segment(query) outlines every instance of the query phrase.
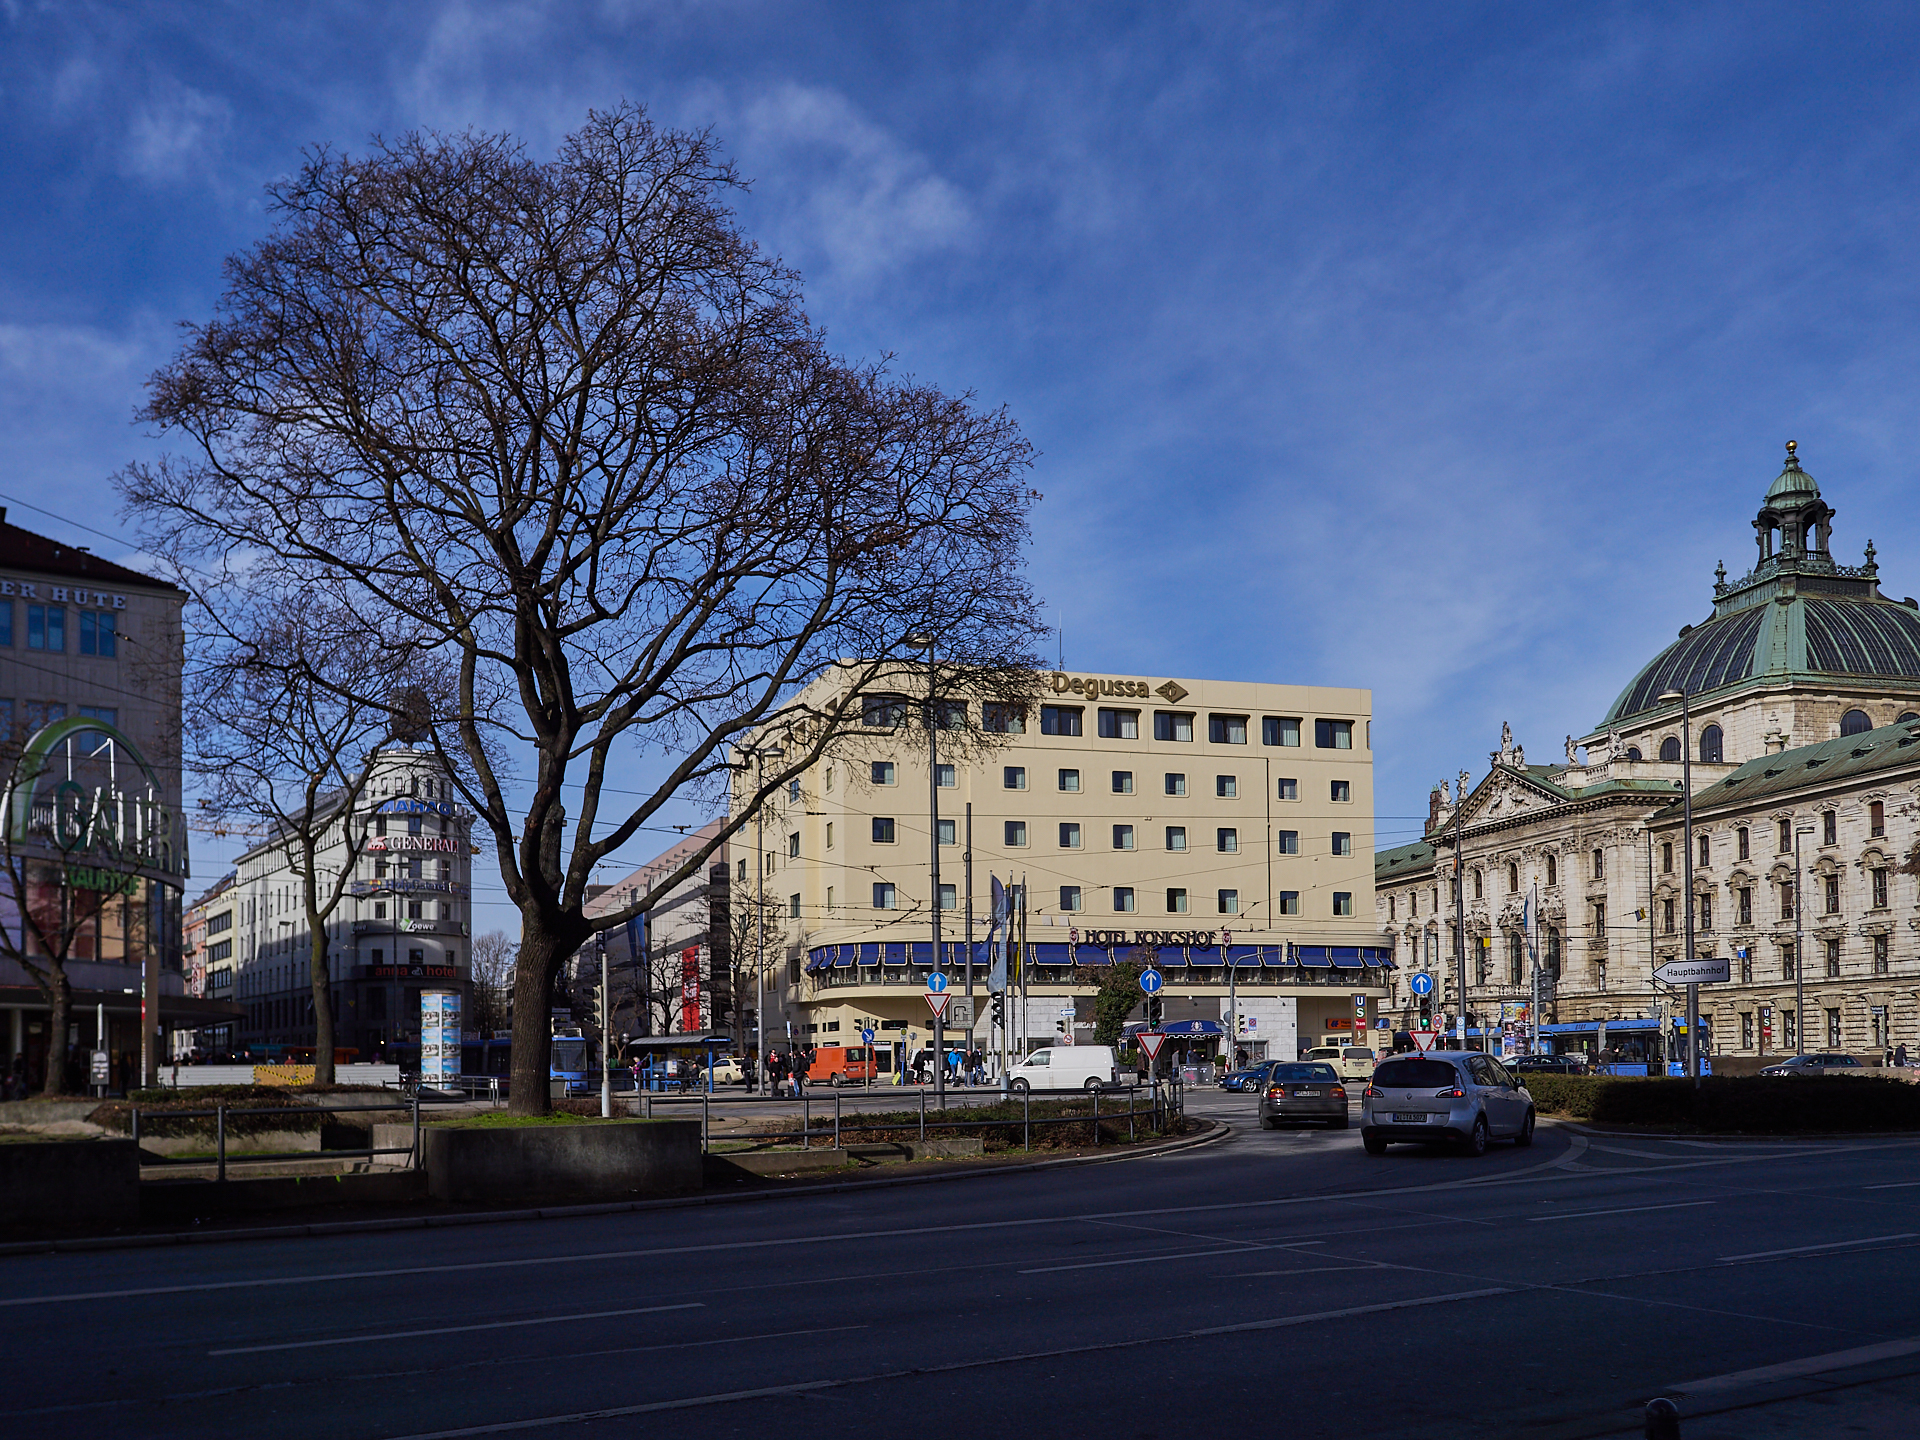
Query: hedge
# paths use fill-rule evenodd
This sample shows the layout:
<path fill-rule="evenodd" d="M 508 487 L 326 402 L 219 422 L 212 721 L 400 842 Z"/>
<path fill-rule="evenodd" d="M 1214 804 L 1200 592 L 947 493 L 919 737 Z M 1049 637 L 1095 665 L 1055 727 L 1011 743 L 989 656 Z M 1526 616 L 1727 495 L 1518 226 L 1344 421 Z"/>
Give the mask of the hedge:
<path fill-rule="evenodd" d="M 1697 1090 L 1692 1079 L 1536 1074 L 1524 1079 L 1539 1112 L 1599 1123 L 1653 1126 L 1707 1133 L 1794 1134 L 1920 1130 L 1920 1087 L 1899 1081 L 1859 1077 L 1706 1077 Z"/>

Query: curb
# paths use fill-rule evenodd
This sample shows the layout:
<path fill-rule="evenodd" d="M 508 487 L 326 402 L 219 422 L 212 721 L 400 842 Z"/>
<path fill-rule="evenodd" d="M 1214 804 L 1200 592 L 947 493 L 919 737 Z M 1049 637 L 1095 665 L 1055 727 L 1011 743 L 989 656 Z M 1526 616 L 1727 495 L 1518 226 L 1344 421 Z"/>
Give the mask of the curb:
<path fill-rule="evenodd" d="M 795 1199 L 819 1194 L 840 1194 L 973 1179 L 1158 1157 L 1217 1143 L 1234 1133 L 1230 1125 L 1216 1119 L 1207 1134 L 1119 1154 L 1077 1156 L 999 1167 L 752 1192 L 733 1195 L 698 1195 L 649 1200 L 357 1221 L 337 1221 L 244 1229 L 0 1243 L 0 1258 L 17 1255 L 84 1252 L 283 1239 L 559 1219 Z"/>
<path fill-rule="evenodd" d="M 1828 1143 L 1839 1141 L 1901 1139 L 1920 1142 L 1920 1131 L 1876 1132 L 1827 1132 L 1792 1135 L 1761 1135 L 1732 1132 L 1708 1132 L 1686 1133 L 1672 1131 L 1626 1128 L 1605 1128 L 1545 1115 L 1542 1121 L 1570 1131 L 1597 1138 L 1628 1138 L 1695 1141 L 1717 1143 L 1784 1144 Z"/>

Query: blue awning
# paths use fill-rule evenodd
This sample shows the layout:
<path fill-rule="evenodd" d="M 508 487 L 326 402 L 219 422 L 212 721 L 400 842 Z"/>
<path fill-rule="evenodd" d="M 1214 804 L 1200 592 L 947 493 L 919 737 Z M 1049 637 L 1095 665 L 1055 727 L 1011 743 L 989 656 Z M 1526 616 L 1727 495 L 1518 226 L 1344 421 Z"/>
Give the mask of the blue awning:
<path fill-rule="evenodd" d="M 1328 968 L 1333 964 L 1327 947 L 1319 946 L 1295 946 L 1294 951 L 1295 957 L 1300 965 L 1310 968 Z"/>
<path fill-rule="evenodd" d="M 1219 1036 L 1224 1033 L 1222 1024 L 1217 1021 L 1203 1019 L 1175 1022 L 1162 1026 L 1162 1032 L 1171 1037 Z"/>
<path fill-rule="evenodd" d="M 832 959 L 833 968 L 854 968 L 856 962 L 855 947 L 849 946 L 837 946 L 833 948 L 835 952 Z"/>
<path fill-rule="evenodd" d="M 1234 968 L 1258 968 L 1263 964 L 1262 952 L 1265 947 L 1246 945 L 1235 945 L 1228 948 L 1228 963 Z"/>
<path fill-rule="evenodd" d="M 1288 945 L 1281 945 L 1257 947 L 1263 955 L 1263 965 L 1273 968 L 1297 968 L 1297 963 Z"/>
<path fill-rule="evenodd" d="M 1331 947 L 1329 953 L 1332 965 L 1337 968 L 1358 969 L 1364 967 L 1358 947 Z"/>

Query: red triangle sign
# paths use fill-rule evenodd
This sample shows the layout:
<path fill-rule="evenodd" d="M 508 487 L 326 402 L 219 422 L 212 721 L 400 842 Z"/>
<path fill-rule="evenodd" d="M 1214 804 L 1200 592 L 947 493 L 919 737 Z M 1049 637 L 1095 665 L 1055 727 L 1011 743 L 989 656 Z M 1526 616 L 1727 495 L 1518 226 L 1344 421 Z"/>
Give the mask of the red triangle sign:
<path fill-rule="evenodd" d="M 1430 1030 L 1414 1030 L 1410 1032 L 1411 1039 L 1419 1052 L 1424 1053 L 1432 1049 L 1438 1037 L 1437 1032 Z"/>
<path fill-rule="evenodd" d="M 1155 1061 L 1167 1038 L 1166 1034 L 1162 1032 L 1143 1031 L 1136 1033 L 1134 1038 L 1144 1052 L 1149 1063 Z"/>
<path fill-rule="evenodd" d="M 943 1020 L 950 997 L 949 992 L 927 992 L 924 997 L 936 1020 Z"/>

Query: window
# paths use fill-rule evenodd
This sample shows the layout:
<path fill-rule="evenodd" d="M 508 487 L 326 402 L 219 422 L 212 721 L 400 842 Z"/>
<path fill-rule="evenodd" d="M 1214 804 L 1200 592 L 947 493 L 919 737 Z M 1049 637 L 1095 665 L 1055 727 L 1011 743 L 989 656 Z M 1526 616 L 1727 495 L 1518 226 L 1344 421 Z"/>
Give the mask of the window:
<path fill-rule="evenodd" d="M 1187 833 L 1185 827 L 1167 827 L 1165 831 L 1165 849 L 1170 852 L 1183 852 L 1187 850 Z"/>
<path fill-rule="evenodd" d="M 827 793 L 832 793 L 834 789 L 835 779 L 835 771 L 833 766 L 829 765 L 826 769 L 825 774 L 825 789 Z"/>
<path fill-rule="evenodd" d="M 1136 849 L 1134 825 L 1126 824 L 1117 824 L 1112 827 L 1112 847 L 1116 850 L 1125 850 L 1130 851 Z"/>
<path fill-rule="evenodd" d="M 1217 913 L 1224 915 L 1234 915 L 1239 913 L 1238 898 L 1238 892 L 1234 889 L 1222 889 L 1217 892 Z"/>
<path fill-rule="evenodd" d="M 1517 864 L 1510 861 L 1507 866 L 1507 893 L 1514 894 L 1519 891 L 1519 874 Z"/>
<path fill-rule="evenodd" d="M 1064 912 L 1079 912 L 1082 908 L 1082 887 L 1075 885 L 1062 885 L 1059 891 L 1059 909 Z"/>
<path fill-rule="evenodd" d="M 1607 923 L 1607 908 L 1604 901 L 1598 901 L 1593 903 L 1593 935 L 1596 940 L 1604 941 L 1606 937 Z"/>
<path fill-rule="evenodd" d="M 1824 895 L 1824 914 L 1836 914 L 1840 910 L 1840 881 L 1837 874 L 1824 877 L 1823 889 Z"/>
<path fill-rule="evenodd" d="M 872 888 L 873 908 L 880 910 L 892 910 L 897 908 L 897 894 L 895 884 L 888 882 L 875 882 Z"/>
<path fill-rule="evenodd" d="M 835 887 L 829 885 L 826 889 L 826 902 L 825 907 L 828 914 L 830 915 L 834 913 L 836 908 Z"/>
<path fill-rule="evenodd" d="M 0 644 L 9 647 L 13 646 L 13 606 L 11 600 L 0 600 Z"/>
<path fill-rule="evenodd" d="M 1331 833 L 1331 853 L 1336 856 L 1351 856 L 1353 852 L 1351 832 L 1335 832 Z M 1476 898 L 1479 898 L 1480 872 L 1475 871 L 1476 887 Z"/>
<path fill-rule="evenodd" d="M 1097 723 L 1098 735 L 1102 738 L 1127 739 L 1139 739 L 1139 712 L 1135 710 L 1123 710 L 1103 708 L 1097 712 Z"/>
<path fill-rule="evenodd" d="M 1710 865 L 1710 839 L 1708 835 L 1703 834 L 1698 837 L 1698 865 L 1704 868 Z"/>
<path fill-rule="evenodd" d="M 999 702 L 982 702 L 982 723 L 985 730 L 992 733 L 1025 734 L 1025 713 L 1024 708 Z"/>
<path fill-rule="evenodd" d="M 1231 828 L 1221 828 L 1216 830 L 1216 850 L 1221 853 L 1238 853 L 1237 829 Z"/>
<path fill-rule="evenodd" d="M 1591 872 L 1591 878 L 1595 880 L 1601 880 L 1605 879 L 1604 860 L 1604 852 L 1600 849 L 1594 849 L 1591 856 L 1592 867 Z"/>
<path fill-rule="evenodd" d="M 1300 718 L 1278 717 L 1264 717 L 1262 725 L 1263 743 L 1270 746 L 1283 746 L 1298 747 L 1301 743 L 1301 722 Z"/>
<path fill-rule="evenodd" d="M 871 838 L 874 843 L 895 844 L 895 820 L 889 817 L 871 817 Z"/>
<path fill-rule="evenodd" d="M 1743 861 L 1750 859 L 1750 832 L 1747 826 L 1737 828 L 1736 835 L 1737 859 Z"/>
<path fill-rule="evenodd" d="M 951 764 L 942 763 L 936 765 L 935 772 L 936 786 L 940 788 L 957 788 L 957 778 L 955 766 Z"/>
<path fill-rule="evenodd" d="M 1840 941 L 1836 939 L 1827 939 L 1824 943 L 1825 974 L 1827 978 L 1838 978 L 1840 974 Z"/>
<path fill-rule="evenodd" d="M 1168 914 L 1183 914 L 1189 912 L 1188 893 L 1185 888 L 1171 888 L 1166 891 L 1166 909 Z"/>
<path fill-rule="evenodd" d="M 901 726 L 905 720 L 907 701 L 903 696 L 885 694 L 864 696 L 862 708 L 862 724 L 868 727 L 891 728 Z"/>
<path fill-rule="evenodd" d="M 1679 763 L 1682 758 L 1680 739 L 1676 736 L 1669 736 L 1662 740 L 1659 752 L 1659 759 L 1663 762 Z"/>
<path fill-rule="evenodd" d="M 1702 730 L 1699 743 L 1699 757 L 1702 763 L 1713 764 L 1723 763 L 1723 732 L 1717 724 L 1710 724 Z"/>
<path fill-rule="evenodd" d="M 791 832 L 788 837 L 788 844 L 787 851 L 789 859 L 797 859 L 800 855 L 800 834 Z"/>
<path fill-rule="evenodd" d="M 1388 898 L 1389 921 L 1392 922 L 1396 919 L 1396 897 L 1390 894 Z"/>
<path fill-rule="evenodd" d="M 1864 733 L 1874 728 L 1870 719 L 1863 711 L 1852 709 L 1843 714 L 1840 725 L 1840 735 L 1844 737 Z"/>
<path fill-rule="evenodd" d="M 834 845 L 834 822 L 828 821 L 825 827 L 825 848 L 831 850 Z"/>
<path fill-rule="evenodd" d="M 1474 899 L 1479 900 L 1484 898 L 1484 880 L 1483 871 L 1477 868 L 1473 871 Z"/>
<path fill-rule="evenodd" d="M 111 726 L 117 726 L 118 707 L 78 706 L 75 711 L 80 716 L 97 720 Z"/>
<path fill-rule="evenodd" d="M 739 883 L 744 883 L 747 879 L 747 861 L 745 857 L 738 858 L 736 878 Z"/>
<path fill-rule="evenodd" d="M 1248 716 L 1214 715 L 1209 716 L 1209 735 L 1211 743 L 1247 745 L 1247 732 Z"/>
<path fill-rule="evenodd" d="M 1043 735 L 1078 736 L 1082 734 L 1082 709 L 1078 707 L 1049 706 L 1042 706 L 1041 729 Z"/>
<path fill-rule="evenodd" d="M 1793 919 L 1794 911 L 1793 882 L 1783 882 L 1779 884 L 1780 904 L 1780 920 Z"/>
<path fill-rule="evenodd" d="M 1351 892 L 1336 891 L 1333 895 L 1333 916 L 1338 917 L 1351 917 L 1353 913 L 1353 896 Z"/>
<path fill-rule="evenodd" d="M 1695 912 L 1696 928 L 1703 931 L 1709 931 L 1713 928 L 1712 917 L 1712 896 L 1710 892 L 1702 892 L 1695 897 Z"/>
<path fill-rule="evenodd" d="M 1885 934 L 1878 934 L 1871 937 L 1873 973 L 1886 975 L 1889 971 L 1889 937 Z"/>
<path fill-rule="evenodd" d="M 1134 782 L 1133 773 L 1129 771 L 1112 771 L 1112 792 L 1116 794 L 1134 794 Z"/>
<path fill-rule="evenodd" d="M 64 652 L 64 608 L 57 606 L 27 605 L 27 645 L 29 649 Z"/>
<path fill-rule="evenodd" d="M 1230 775 L 1217 775 L 1216 780 L 1216 797 L 1221 798 L 1235 798 L 1237 794 L 1237 777 Z"/>
<path fill-rule="evenodd" d="M 1546 883 L 1550 888 L 1558 886 L 1557 863 L 1557 857 L 1551 854 L 1546 857 Z"/>
<path fill-rule="evenodd" d="M 1352 721 L 1316 719 L 1315 724 L 1316 748 L 1327 749 L 1352 749 Z"/>
<path fill-rule="evenodd" d="M 1059 826 L 1059 844 L 1061 848 L 1076 849 L 1082 848 L 1082 826 L 1076 822 L 1061 822 Z"/>
<path fill-rule="evenodd" d="M 1830 810 L 1822 812 L 1822 845 L 1833 845 L 1837 843 L 1837 812 Z"/>
<path fill-rule="evenodd" d="M 81 654 L 113 657 L 116 652 L 116 614 L 111 611 L 80 610 L 79 615 L 79 649 Z"/>
<path fill-rule="evenodd" d="M 1742 926 L 1750 926 L 1752 922 L 1752 887 L 1743 887 L 1737 891 L 1738 919 L 1738 924 Z"/>
<path fill-rule="evenodd" d="M 1507 936 L 1508 946 L 1508 983 L 1514 985 L 1523 984 L 1524 966 L 1524 938 L 1518 931 L 1510 931 Z"/>
<path fill-rule="evenodd" d="M 871 780 L 874 785 L 891 786 L 897 784 L 895 762 L 887 761 L 874 761 L 871 765 Z"/>
<path fill-rule="evenodd" d="M 957 896 L 956 885 L 949 883 L 941 883 L 938 887 L 938 895 L 937 904 L 939 909 L 951 911 L 957 908 Z"/>
<path fill-rule="evenodd" d="M 798 919 L 801 913 L 801 897 L 799 893 L 789 895 L 788 912 L 789 918 Z"/>
<path fill-rule="evenodd" d="M 1676 932 L 1676 900 L 1672 898 L 1666 898 L 1661 901 L 1662 909 L 1662 933 L 1670 935 Z"/>
<path fill-rule="evenodd" d="M 1171 712 L 1155 712 L 1155 740 L 1191 742 L 1193 738 L 1193 715 L 1189 713 Z"/>
<path fill-rule="evenodd" d="M 1795 979 L 1795 953 L 1793 945 L 1789 944 L 1781 946 L 1781 965 L 1782 969 L 1781 978 L 1789 981 Z"/>
<path fill-rule="evenodd" d="M 1278 900 L 1278 913 L 1284 916 L 1297 916 L 1301 913 L 1299 892 L 1288 890 L 1279 891 Z"/>
<path fill-rule="evenodd" d="M 206 933 L 210 935 L 223 933 L 231 929 L 233 921 L 233 915 L 230 910 L 221 914 L 210 916 L 206 923 Z"/>
<path fill-rule="evenodd" d="M 1871 899 L 1872 908 L 1880 909 L 1888 907 L 1888 872 L 1886 868 L 1875 868 L 1870 871 Z"/>
<path fill-rule="evenodd" d="M 1871 837 L 1883 837 L 1885 833 L 1885 807 L 1883 802 L 1875 801 L 1869 803 L 1869 832 Z"/>
<path fill-rule="evenodd" d="M 1561 939 L 1560 932 L 1557 928 L 1549 927 L 1545 930 L 1546 940 L 1546 956 L 1545 969 L 1557 979 L 1561 972 Z"/>
<path fill-rule="evenodd" d="M 1332 780 L 1330 784 L 1330 800 L 1334 803 L 1351 803 L 1351 786 L 1348 780 Z"/>
<path fill-rule="evenodd" d="M 1277 853 L 1285 855 L 1297 855 L 1299 851 L 1299 835 L 1297 830 L 1278 830 L 1277 835 Z"/>
<path fill-rule="evenodd" d="M 1023 791 L 1027 789 L 1027 775 L 1025 767 L 1009 766 L 1003 768 L 1003 788 L 1010 790 L 1016 790 Z"/>
<path fill-rule="evenodd" d="M 1746 1050 L 1752 1050 L 1755 1046 L 1755 1037 L 1754 1018 L 1752 1012 L 1742 1012 L 1740 1016 L 1741 1032 L 1741 1049 Z"/>
<path fill-rule="evenodd" d="M 1781 1013 L 1783 1028 L 1783 1040 L 1785 1048 L 1798 1049 L 1797 1022 L 1797 1011 L 1790 1009 L 1783 1009 Z"/>
<path fill-rule="evenodd" d="M 1025 821 L 1010 821 L 1004 822 L 1004 842 L 1007 847 L 1020 848 L 1027 846 L 1027 825 Z"/>
<path fill-rule="evenodd" d="M 1289 778 L 1279 778 L 1276 783 L 1276 794 L 1278 799 L 1285 801 L 1298 801 L 1298 784 L 1297 779 Z"/>
<path fill-rule="evenodd" d="M 1167 773 L 1164 778 L 1164 794 L 1171 796 L 1183 796 L 1187 794 L 1187 783 L 1185 774 L 1173 773 Z"/>
<path fill-rule="evenodd" d="M 942 730 L 965 729 L 967 705 L 962 701 L 942 700 L 935 703 L 935 727 Z"/>
<path fill-rule="evenodd" d="M 1674 869 L 1674 848 L 1672 842 L 1663 842 L 1661 846 L 1661 874 L 1672 874 Z"/>
<path fill-rule="evenodd" d="M 938 844 L 952 846 L 957 843 L 957 828 L 955 819 L 942 817 L 937 821 Z"/>
<path fill-rule="evenodd" d="M 1115 887 L 1113 891 L 1113 908 L 1116 913 L 1134 913 L 1136 909 L 1135 892 L 1134 887 Z"/>

